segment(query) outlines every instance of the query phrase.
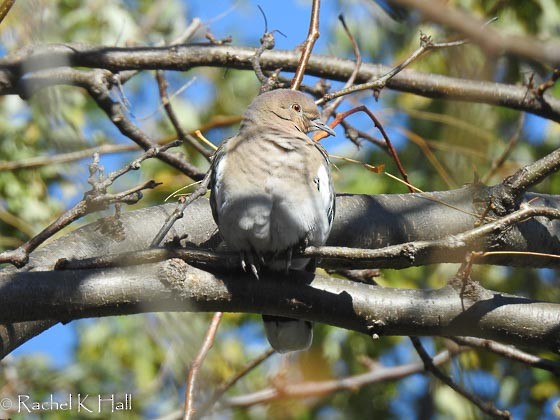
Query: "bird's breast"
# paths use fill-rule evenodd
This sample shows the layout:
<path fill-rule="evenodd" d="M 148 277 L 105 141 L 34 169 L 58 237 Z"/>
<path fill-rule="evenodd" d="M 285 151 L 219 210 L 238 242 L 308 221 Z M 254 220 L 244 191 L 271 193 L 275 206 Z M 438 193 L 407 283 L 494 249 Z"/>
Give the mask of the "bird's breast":
<path fill-rule="evenodd" d="M 242 250 L 251 248 L 263 252 L 270 252 L 282 251 L 294 246 L 304 239 L 309 239 L 312 244 L 323 244 L 330 228 L 327 218 L 324 201 L 316 184 L 316 171 L 311 171 L 312 166 L 324 160 L 316 148 L 307 148 L 303 151 L 296 149 L 289 150 L 273 142 L 247 142 L 247 144 L 240 143 L 225 155 L 222 170 L 223 174 L 218 198 L 219 227 L 226 242 L 235 249 Z"/>

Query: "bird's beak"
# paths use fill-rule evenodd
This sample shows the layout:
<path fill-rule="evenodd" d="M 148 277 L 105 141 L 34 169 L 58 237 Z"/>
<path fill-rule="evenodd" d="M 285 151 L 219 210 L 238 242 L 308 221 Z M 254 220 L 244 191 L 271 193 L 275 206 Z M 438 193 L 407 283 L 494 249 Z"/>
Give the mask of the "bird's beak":
<path fill-rule="evenodd" d="M 323 131 L 333 136 L 337 136 L 334 130 L 328 126 L 318 118 L 310 121 L 310 131 L 319 130 Z"/>

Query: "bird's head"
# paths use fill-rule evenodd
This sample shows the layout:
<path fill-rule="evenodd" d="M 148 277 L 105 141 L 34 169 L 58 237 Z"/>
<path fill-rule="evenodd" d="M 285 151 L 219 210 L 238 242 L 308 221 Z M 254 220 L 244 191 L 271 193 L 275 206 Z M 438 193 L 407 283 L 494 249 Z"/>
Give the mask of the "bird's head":
<path fill-rule="evenodd" d="M 301 92 L 289 89 L 279 89 L 267 92 L 256 97 L 247 110 L 246 117 L 256 113 L 267 119 L 268 123 L 276 125 L 289 123 L 290 127 L 294 127 L 299 131 L 306 134 L 312 131 L 321 130 L 329 134 L 334 136 L 335 132 L 320 119 L 320 112 L 317 106 L 314 102 L 311 97 Z"/>

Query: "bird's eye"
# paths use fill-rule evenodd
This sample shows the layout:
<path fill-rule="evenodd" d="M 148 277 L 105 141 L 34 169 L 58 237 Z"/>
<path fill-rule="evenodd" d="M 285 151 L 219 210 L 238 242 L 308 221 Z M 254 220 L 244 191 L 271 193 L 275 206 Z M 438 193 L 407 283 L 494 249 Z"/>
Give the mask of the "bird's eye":
<path fill-rule="evenodd" d="M 292 104 L 291 108 L 296 112 L 300 113 L 302 110 L 301 106 L 299 104 L 295 103 L 293 104 Z"/>

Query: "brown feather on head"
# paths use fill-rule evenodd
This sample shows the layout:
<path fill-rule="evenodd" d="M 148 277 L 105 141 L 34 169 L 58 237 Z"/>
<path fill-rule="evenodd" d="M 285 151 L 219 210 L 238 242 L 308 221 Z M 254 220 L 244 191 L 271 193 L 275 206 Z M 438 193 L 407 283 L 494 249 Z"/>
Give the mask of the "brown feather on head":
<path fill-rule="evenodd" d="M 271 113 L 280 122 L 291 121 L 298 130 L 304 133 L 319 130 L 327 132 L 328 134 L 335 135 L 334 131 L 320 120 L 320 112 L 317 106 L 314 102 L 311 97 L 301 92 L 289 89 L 279 89 L 263 93 L 256 97 L 247 109 L 244 118 L 253 119 L 255 114 L 260 114 L 263 118 L 267 118 L 271 123 Z"/>

